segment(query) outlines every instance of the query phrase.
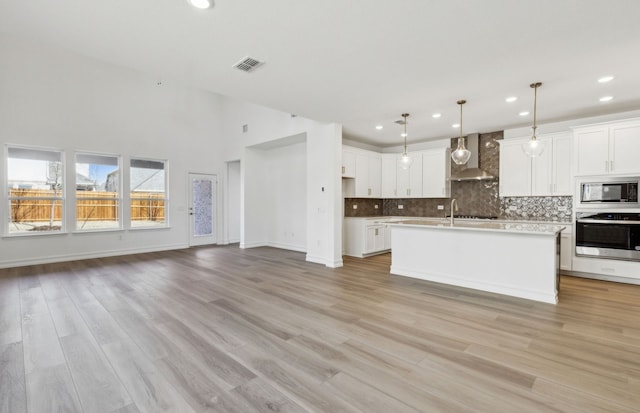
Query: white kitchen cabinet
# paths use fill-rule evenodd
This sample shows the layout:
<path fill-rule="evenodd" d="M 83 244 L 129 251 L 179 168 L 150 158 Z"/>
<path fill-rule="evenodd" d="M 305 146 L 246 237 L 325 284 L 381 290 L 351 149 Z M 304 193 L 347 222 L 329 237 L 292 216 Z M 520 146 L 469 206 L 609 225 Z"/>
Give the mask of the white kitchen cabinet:
<path fill-rule="evenodd" d="M 446 198 L 450 196 L 450 152 L 449 148 L 442 148 L 440 149 L 435 149 L 422 152 L 422 198 Z"/>
<path fill-rule="evenodd" d="M 369 155 L 369 169 L 368 173 L 369 183 L 369 197 L 380 198 L 381 196 L 381 156 L 377 154 L 373 155 Z"/>
<path fill-rule="evenodd" d="M 553 181 L 553 194 L 559 196 L 570 196 L 574 193 L 572 168 L 573 162 L 573 137 L 570 133 L 566 133 L 554 137 Z"/>
<path fill-rule="evenodd" d="M 347 150 L 343 150 L 342 155 L 342 177 L 349 178 L 355 178 L 356 162 L 355 157 L 355 153 L 351 151 Z"/>
<path fill-rule="evenodd" d="M 367 254 L 378 252 L 384 250 L 385 244 L 385 230 L 384 225 L 378 224 L 367 224 L 366 227 L 366 239 L 365 244 L 364 253 Z"/>
<path fill-rule="evenodd" d="M 640 173 L 640 162 L 638 158 L 640 154 L 640 122 L 635 123 L 625 123 L 618 125 L 611 126 L 609 134 L 610 156 L 610 168 L 609 173 L 614 174 L 636 174 Z"/>
<path fill-rule="evenodd" d="M 422 153 L 418 152 L 414 152 L 409 154 L 412 160 L 410 168 L 405 170 L 401 167 L 399 162 L 396 160 L 397 170 L 397 174 L 396 178 L 397 184 L 397 198 L 418 198 L 422 197 Z M 398 160 L 399 156 L 396 159 Z"/>
<path fill-rule="evenodd" d="M 500 153 L 499 166 L 500 170 L 499 189 L 499 193 L 501 197 L 531 196 L 531 159 L 522 151 L 522 145 L 528 138 L 521 139 L 512 139 L 499 141 L 500 147 Z"/>
<path fill-rule="evenodd" d="M 361 152 L 355 154 L 355 197 L 360 198 L 379 198 L 381 195 L 381 159 L 380 155 L 372 152 L 366 152 Z"/>
<path fill-rule="evenodd" d="M 390 231 L 388 226 L 374 218 L 344 218 L 343 235 L 343 247 L 345 255 L 357 257 L 362 257 L 387 252 L 390 248 L 390 239 L 386 239 Z"/>
<path fill-rule="evenodd" d="M 637 155 L 640 151 L 640 120 L 631 120 L 633 121 L 618 122 L 575 128 L 574 133 L 576 161 L 575 176 L 591 175 L 615 175 L 640 174 L 640 164 L 637 160 Z"/>
<path fill-rule="evenodd" d="M 579 130 L 576 130 L 574 136 L 576 148 L 576 175 L 601 175 L 608 174 L 609 170 L 609 136 L 607 127 L 598 127 Z"/>
<path fill-rule="evenodd" d="M 556 135 L 546 135 L 537 138 L 544 144 L 544 151 L 540 156 L 531 159 L 532 174 L 531 195 L 536 196 L 569 196 L 573 193 L 571 172 L 572 154 L 572 137 L 568 132 Z"/>
<path fill-rule="evenodd" d="M 397 196 L 396 178 L 397 172 L 397 155 L 393 154 L 381 154 L 381 198 L 396 198 Z"/>
<path fill-rule="evenodd" d="M 514 197 L 525 196 L 568 196 L 572 195 L 572 138 L 571 134 L 566 133 L 541 135 L 536 138 L 544 145 L 544 150 L 540 156 L 533 158 L 528 157 L 522 149 L 522 144 L 528 141 L 530 137 L 505 140 L 500 142 L 500 196 L 510 196 Z"/>

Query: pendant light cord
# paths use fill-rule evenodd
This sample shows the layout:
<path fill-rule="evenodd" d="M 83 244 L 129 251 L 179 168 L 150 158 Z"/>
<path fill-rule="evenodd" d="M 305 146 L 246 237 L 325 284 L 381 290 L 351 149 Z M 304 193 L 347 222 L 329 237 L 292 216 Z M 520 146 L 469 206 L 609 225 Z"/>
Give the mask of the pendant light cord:
<path fill-rule="evenodd" d="M 410 115 L 407 113 L 402 114 L 402 116 L 404 119 L 404 134 L 403 132 L 404 138 L 404 153 L 406 156 L 407 152 L 407 131 L 406 133 L 407 127 L 407 117 Z"/>
<path fill-rule="evenodd" d="M 462 122 L 463 116 L 463 106 L 466 102 L 466 100 L 460 100 L 456 102 L 459 104 L 460 108 L 460 115 L 459 134 L 458 147 L 459 149 L 462 145 L 464 148 L 463 139 L 464 139 L 462 135 L 463 135 Z"/>
<path fill-rule="evenodd" d="M 537 88 L 541 86 L 542 85 L 543 84 L 541 82 L 533 83 L 529 86 L 534 89 L 534 107 L 533 122 L 532 131 L 533 129 L 532 141 L 538 140 L 537 139 L 536 135 L 537 123 L 536 124 L 537 116 Z"/>

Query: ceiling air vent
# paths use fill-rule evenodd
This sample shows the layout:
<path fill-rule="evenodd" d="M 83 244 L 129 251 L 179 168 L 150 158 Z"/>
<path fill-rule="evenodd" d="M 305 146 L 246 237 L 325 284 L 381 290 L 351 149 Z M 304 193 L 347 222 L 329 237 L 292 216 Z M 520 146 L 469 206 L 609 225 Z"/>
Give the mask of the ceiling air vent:
<path fill-rule="evenodd" d="M 260 66 L 264 64 L 265 63 L 258 60 L 247 56 L 232 66 L 237 69 L 248 73 L 251 72 Z"/>

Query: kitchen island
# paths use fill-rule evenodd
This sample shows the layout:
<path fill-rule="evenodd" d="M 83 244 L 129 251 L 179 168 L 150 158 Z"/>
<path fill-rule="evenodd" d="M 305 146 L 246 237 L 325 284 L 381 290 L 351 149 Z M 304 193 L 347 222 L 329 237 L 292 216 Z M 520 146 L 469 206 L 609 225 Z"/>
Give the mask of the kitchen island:
<path fill-rule="evenodd" d="M 390 223 L 391 227 L 391 249 L 392 253 L 391 274 L 406 276 L 550 303 L 557 303 L 559 271 L 559 234 L 566 227 L 559 225 L 484 221 L 474 222 L 456 222 L 452 225 L 446 220 L 404 220 Z"/>

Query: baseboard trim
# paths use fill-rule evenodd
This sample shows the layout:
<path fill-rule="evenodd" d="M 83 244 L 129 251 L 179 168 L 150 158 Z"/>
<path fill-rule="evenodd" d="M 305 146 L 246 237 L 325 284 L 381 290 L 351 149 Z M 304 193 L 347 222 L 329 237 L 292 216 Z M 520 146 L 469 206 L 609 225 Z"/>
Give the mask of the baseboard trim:
<path fill-rule="evenodd" d="M 113 250 L 76 254 L 58 255 L 35 258 L 36 259 L 24 259 L 9 261 L 4 261 L 0 262 L 0 268 L 9 268 L 45 264 L 89 259 L 128 255 L 175 250 L 189 248 L 189 244 L 184 243 L 175 244 L 151 247 L 149 248 L 140 248 L 120 250 Z"/>

